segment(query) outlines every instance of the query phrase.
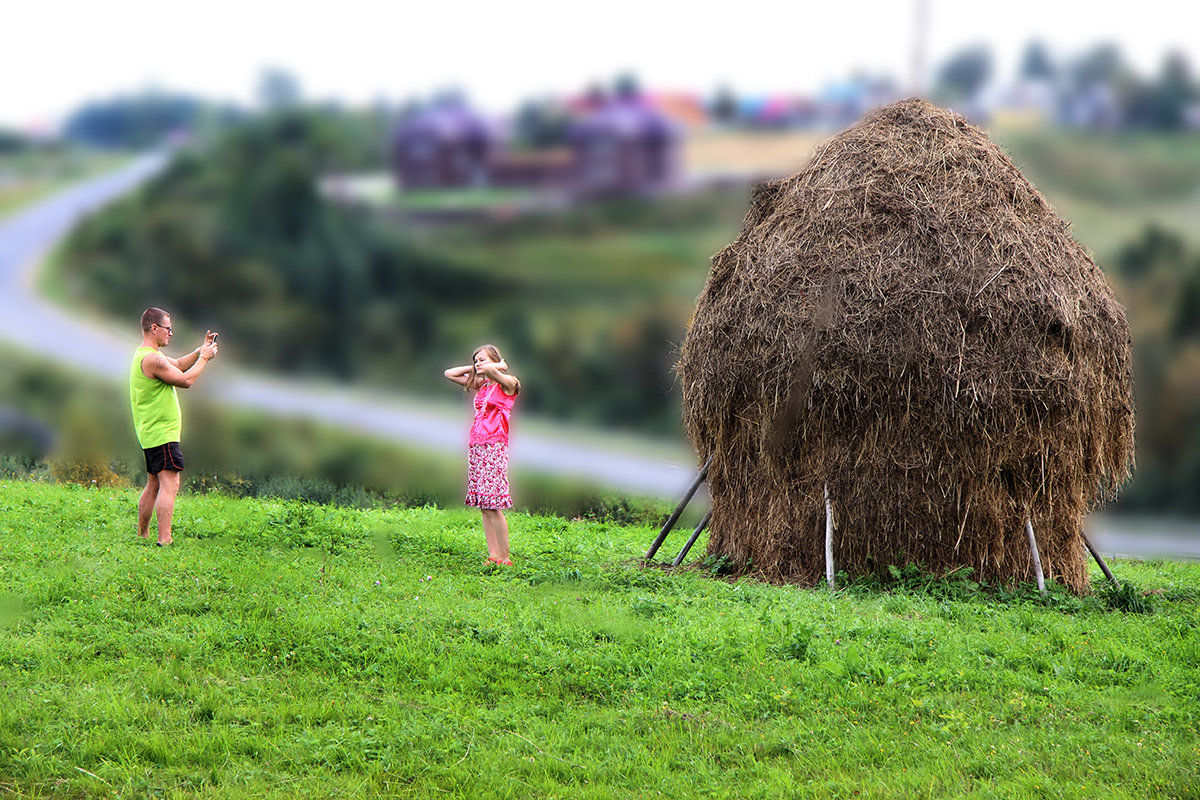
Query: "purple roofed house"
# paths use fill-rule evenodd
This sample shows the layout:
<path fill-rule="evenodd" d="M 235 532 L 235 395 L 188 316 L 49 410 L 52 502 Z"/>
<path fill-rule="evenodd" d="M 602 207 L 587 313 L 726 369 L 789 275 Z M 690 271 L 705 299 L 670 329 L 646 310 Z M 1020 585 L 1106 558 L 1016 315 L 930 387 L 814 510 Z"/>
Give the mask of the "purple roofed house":
<path fill-rule="evenodd" d="M 396 127 L 392 140 L 393 173 L 402 189 L 444 189 L 488 186 L 533 188 L 583 196 L 651 193 L 672 187 L 680 176 L 681 131 L 665 114 L 633 97 L 614 99 L 584 114 L 570 125 L 565 148 L 548 148 L 535 152 L 512 151 L 499 125 L 476 113 L 460 101 L 443 102 L 420 112 Z"/>
<path fill-rule="evenodd" d="M 569 135 L 571 146 L 576 154 L 576 190 L 584 194 L 631 194 L 655 191 L 670 187 L 678 179 L 680 170 L 680 130 L 665 115 L 633 98 L 619 98 L 582 118 L 572 126 Z"/>
<path fill-rule="evenodd" d="M 493 124 L 460 101 L 447 101 L 420 112 L 396 127 L 392 140 L 393 172 L 402 187 L 408 189 L 486 186 L 489 182 L 488 165 L 499 139 Z"/>

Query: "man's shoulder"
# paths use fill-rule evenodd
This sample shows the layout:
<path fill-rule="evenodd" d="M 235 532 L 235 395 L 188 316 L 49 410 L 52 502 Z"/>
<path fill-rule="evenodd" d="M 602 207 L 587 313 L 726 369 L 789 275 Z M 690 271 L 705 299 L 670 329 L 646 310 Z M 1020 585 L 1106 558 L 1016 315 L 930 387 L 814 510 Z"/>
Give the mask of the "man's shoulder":
<path fill-rule="evenodd" d="M 134 360 L 142 369 L 143 374 L 150 378 L 157 380 L 154 375 L 146 375 L 146 363 L 148 358 L 151 358 L 150 364 L 152 368 L 164 366 L 166 363 L 165 357 L 157 349 L 145 347 L 141 347 L 134 353 Z"/>

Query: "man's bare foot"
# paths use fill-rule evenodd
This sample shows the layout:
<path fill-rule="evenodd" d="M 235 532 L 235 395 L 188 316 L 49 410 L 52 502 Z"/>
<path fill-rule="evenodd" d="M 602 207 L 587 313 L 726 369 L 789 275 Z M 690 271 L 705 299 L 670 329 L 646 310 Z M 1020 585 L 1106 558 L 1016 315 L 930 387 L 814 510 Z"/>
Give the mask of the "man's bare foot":
<path fill-rule="evenodd" d="M 139 531 L 138 533 L 138 537 L 141 538 L 148 538 L 149 534 L 148 531 Z"/>

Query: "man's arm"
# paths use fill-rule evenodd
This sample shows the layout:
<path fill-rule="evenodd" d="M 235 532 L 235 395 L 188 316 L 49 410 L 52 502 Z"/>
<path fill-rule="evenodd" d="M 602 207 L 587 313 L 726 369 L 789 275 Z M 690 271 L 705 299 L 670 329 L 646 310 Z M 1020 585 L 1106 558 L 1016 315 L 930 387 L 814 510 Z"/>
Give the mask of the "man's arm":
<path fill-rule="evenodd" d="M 177 358 L 173 358 L 163 355 L 163 358 L 170 364 L 182 372 L 185 372 L 193 366 L 199 359 L 200 349 L 198 346 L 195 350 L 188 354 Z"/>
<path fill-rule="evenodd" d="M 169 359 L 160 353 L 152 353 L 143 358 L 141 366 L 144 374 L 148 377 L 155 378 L 168 384 L 181 388 L 190 388 L 199 376 L 211 358 L 215 357 L 217 350 L 215 343 L 208 342 L 199 349 L 194 358 L 190 355 L 178 360 Z M 179 364 L 188 360 L 192 362 L 186 370 L 180 369 Z"/>
<path fill-rule="evenodd" d="M 166 360 L 182 372 L 189 370 L 197 361 L 200 357 L 200 353 L 203 346 L 200 346 L 190 353 L 177 359 L 165 356 Z M 215 335 L 211 330 L 207 330 L 205 338 L 205 344 L 210 344 L 214 341 Z"/>

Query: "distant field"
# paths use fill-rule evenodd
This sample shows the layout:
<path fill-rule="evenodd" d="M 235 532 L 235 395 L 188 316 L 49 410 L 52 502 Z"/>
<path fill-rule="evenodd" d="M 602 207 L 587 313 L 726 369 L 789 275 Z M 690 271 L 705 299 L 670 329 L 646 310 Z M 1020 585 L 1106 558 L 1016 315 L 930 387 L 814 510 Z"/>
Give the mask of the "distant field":
<path fill-rule="evenodd" d="M 1071 222 L 1075 236 L 1104 262 L 1151 224 L 1170 229 L 1200 244 L 1200 141 L 1197 137 L 1077 132 L 1048 129 L 995 131 L 992 136 L 1063 217 Z M 500 264 L 514 275 L 541 276 L 553 272 L 555 279 L 603 283 L 679 275 L 688 289 L 702 285 L 710 256 L 737 235 L 749 199 L 747 194 L 728 193 L 726 203 L 698 207 L 688 225 L 664 226 L 651 233 L 617 225 L 590 232 L 542 226 L 472 243 L 471 237 L 439 237 L 437 247 L 468 262 Z M 761 177 L 789 175 L 803 167 L 827 134 L 811 132 L 714 132 L 696 134 L 685 140 L 683 161 L 688 174 L 725 173 Z"/>
<path fill-rule="evenodd" d="M 1056 131 L 1014 132 L 995 135 L 1016 163 L 1061 215 L 1072 222 L 1076 237 L 1103 261 L 1109 259 L 1120 246 L 1136 237 L 1150 223 L 1174 231 L 1195 244 L 1200 244 L 1200 136 L 1182 134 L 1176 135 Z"/>
<path fill-rule="evenodd" d="M 688 137 L 684 143 L 683 162 L 688 172 L 736 172 L 774 176 L 791 175 L 808 162 L 816 146 L 831 134 L 806 131 L 762 131 L 758 132 L 702 132 Z"/>
<path fill-rule="evenodd" d="M 0 155 L 0 220 L 12 213 L 84 178 L 117 168 L 128 157 L 104 153 L 89 153 L 81 151 L 25 153 L 17 155 Z"/>
<path fill-rule="evenodd" d="M 674 573 L 637 564 L 653 530 L 512 514 L 513 569 L 485 566 L 477 514 L 417 508 L 366 512 L 297 503 L 185 495 L 176 514 L 176 546 L 159 550 L 132 534 L 136 492 L 0 481 L 0 750 L 0 794 L 15 797 L 402 797 L 1027 798 L 1195 798 L 1200 792 L 1200 641 L 1196 635 L 1200 564 L 1115 562 L 1116 573 L 1138 587 L 1076 599 L 1056 592 L 1045 602 L 1028 590 L 985 594 L 970 582 L 932 583 L 917 570 L 905 571 L 888 590 L 866 582 L 833 594 L 719 578 L 720 562 L 700 562 Z"/>
<path fill-rule="evenodd" d="M 1175 135 L 1073 131 L 1057 129 L 996 129 L 989 133 L 1064 217 L 1072 222 L 1076 236 L 1104 260 L 1150 223 L 1173 230 L 1200 244 L 1200 137 L 1183 134 Z M 684 162 L 689 172 L 740 172 L 787 176 L 802 168 L 829 133 L 803 132 L 719 132 L 695 135 L 685 142 Z"/>

